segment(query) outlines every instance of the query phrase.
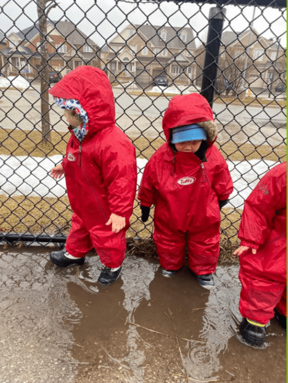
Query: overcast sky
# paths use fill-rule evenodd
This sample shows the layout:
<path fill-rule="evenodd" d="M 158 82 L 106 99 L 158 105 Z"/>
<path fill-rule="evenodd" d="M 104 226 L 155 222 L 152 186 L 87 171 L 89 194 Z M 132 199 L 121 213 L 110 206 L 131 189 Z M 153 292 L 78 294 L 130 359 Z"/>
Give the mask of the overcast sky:
<path fill-rule="evenodd" d="M 100 46 L 104 45 L 115 33 L 119 33 L 130 22 L 136 24 L 149 23 L 153 25 L 170 25 L 176 27 L 192 27 L 203 40 L 207 32 L 209 10 L 214 5 L 201 5 L 187 3 L 179 6 L 171 2 L 164 2 L 159 5 L 144 1 L 140 4 L 136 3 L 119 1 L 117 7 L 114 0 L 58 0 L 58 6 L 50 12 L 49 17 L 53 20 L 71 20 L 81 30 L 90 37 Z M 1 11 L 0 16 L 0 28 L 3 32 L 18 31 L 30 26 L 37 20 L 36 1 L 26 0 L 0 0 Z M 267 38 L 280 38 L 281 45 L 286 47 L 286 9 L 277 9 L 256 7 L 253 27 L 257 32 Z M 224 24 L 224 31 L 233 30 L 238 33 L 247 30 L 249 21 L 251 24 L 254 7 L 250 6 L 243 7 L 230 5 L 225 7 L 226 11 L 226 20 Z"/>

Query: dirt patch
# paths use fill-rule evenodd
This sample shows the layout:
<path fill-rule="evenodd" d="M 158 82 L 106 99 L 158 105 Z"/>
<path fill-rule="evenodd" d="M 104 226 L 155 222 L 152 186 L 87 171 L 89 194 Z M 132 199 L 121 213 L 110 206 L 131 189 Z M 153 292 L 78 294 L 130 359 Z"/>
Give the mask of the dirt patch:
<path fill-rule="evenodd" d="M 147 239 L 143 239 L 127 238 L 127 255 L 133 256 L 137 256 L 156 259 L 158 258 L 155 244 L 152 238 Z M 232 242 L 227 238 L 223 237 L 220 242 L 220 254 L 218 262 L 219 265 L 224 265 L 239 264 L 239 260 L 238 257 L 233 255 L 233 253 L 239 246 L 240 242 L 236 240 Z"/>

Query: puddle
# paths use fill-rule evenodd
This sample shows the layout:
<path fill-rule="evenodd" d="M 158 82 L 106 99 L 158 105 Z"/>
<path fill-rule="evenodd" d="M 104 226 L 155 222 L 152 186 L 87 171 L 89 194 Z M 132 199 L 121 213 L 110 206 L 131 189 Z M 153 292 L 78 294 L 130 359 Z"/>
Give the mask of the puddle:
<path fill-rule="evenodd" d="M 0 383 L 28 382 L 47 383 L 92 383 L 143 383 L 236 382 L 261 383 L 286 381 L 286 335 L 274 319 L 267 330 L 267 340 L 261 350 L 248 347 L 241 341 L 238 328 L 241 317 L 238 308 L 240 285 L 238 278 L 238 266 L 218 266 L 215 278 L 216 287 L 209 292 L 198 285 L 196 280 L 184 267 L 174 278 L 164 278 L 156 260 L 130 256 L 125 259 L 121 276 L 114 284 L 107 288 L 96 283 L 102 266 L 96 255 L 88 256 L 85 266 L 60 269 L 50 264 L 47 249 L 32 248 L 20 249 L 12 248 L 0 254 L 0 324 L 1 328 L 0 347 L 1 352 L 0 367 Z"/>

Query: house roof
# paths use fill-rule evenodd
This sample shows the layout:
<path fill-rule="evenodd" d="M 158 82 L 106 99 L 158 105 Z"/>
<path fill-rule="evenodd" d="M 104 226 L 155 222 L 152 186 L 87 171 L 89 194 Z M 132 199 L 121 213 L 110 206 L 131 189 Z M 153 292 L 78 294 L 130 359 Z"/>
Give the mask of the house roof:
<path fill-rule="evenodd" d="M 222 36 L 221 40 L 224 46 L 233 45 L 234 42 L 241 41 L 241 40 L 245 35 L 249 35 L 250 31 L 246 29 L 246 31 L 239 33 L 232 31 L 225 31 L 222 35 Z M 277 49 L 278 45 L 278 44 L 271 39 L 267 39 L 264 37 L 258 34 L 256 30 L 252 30 L 252 34 L 251 43 L 253 43 L 257 41 L 259 41 L 260 38 L 265 41 L 268 47 L 273 49 Z"/>
<path fill-rule="evenodd" d="M 36 52 L 33 52 L 28 48 L 24 46 L 18 46 L 17 48 L 13 47 L 8 47 L 3 50 L 2 53 L 3 54 L 8 56 L 13 55 L 19 55 L 23 57 L 23 56 L 27 57 L 26 56 L 30 57 L 33 55 L 40 55 Z"/>
<path fill-rule="evenodd" d="M 5 43 L 5 35 L 0 29 L 0 43 Z"/>
<path fill-rule="evenodd" d="M 156 47 L 165 47 L 173 49 L 185 49 L 185 47 L 191 49 L 196 49 L 196 46 L 194 38 L 194 34 L 192 28 L 182 27 L 159 26 L 145 25 L 136 25 L 135 23 L 134 27 L 139 31 Z M 181 32 L 186 32 L 187 36 L 187 46 L 180 38 Z M 166 41 L 163 41 L 160 36 L 161 33 L 164 29 L 167 33 Z"/>
<path fill-rule="evenodd" d="M 47 24 L 51 24 L 53 26 L 66 38 L 68 42 L 74 45 L 82 45 L 86 43 L 90 45 L 98 46 L 92 39 L 88 37 L 72 23 L 68 21 L 53 21 L 49 20 Z M 15 34 L 20 38 L 24 40 L 24 39 L 30 41 L 39 33 L 39 23 L 35 24 Z"/>

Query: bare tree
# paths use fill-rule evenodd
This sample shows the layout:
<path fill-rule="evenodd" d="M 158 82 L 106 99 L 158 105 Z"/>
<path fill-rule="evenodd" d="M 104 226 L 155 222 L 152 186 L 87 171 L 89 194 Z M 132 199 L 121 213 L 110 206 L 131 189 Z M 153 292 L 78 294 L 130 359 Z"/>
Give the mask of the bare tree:
<path fill-rule="evenodd" d="M 39 73 L 41 80 L 41 106 L 42 126 L 41 124 L 42 132 L 42 142 L 45 144 L 51 143 L 50 117 L 49 112 L 50 107 L 49 104 L 49 60 L 48 51 L 47 28 L 47 18 L 50 11 L 58 5 L 55 1 L 47 0 L 37 0 L 37 9 L 39 26 L 40 42 L 41 66 Z"/>
<path fill-rule="evenodd" d="M 227 96 L 231 90 L 234 95 L 236 95 L 242 83 L 243 73 L 245 73 L 245 78 L 248 78 L 252 70 L 253 70 L 252 59 L 248 56 L 247 66 L 245 69 L 246 54 L 244 50 L 242 52 L 238 50 L 234 47 L 229 47 L 223 51 L 219 58 L 219 71 L 220 75 L 218 78 L 218 82 L 221 89 L 221 85 Z"/>

